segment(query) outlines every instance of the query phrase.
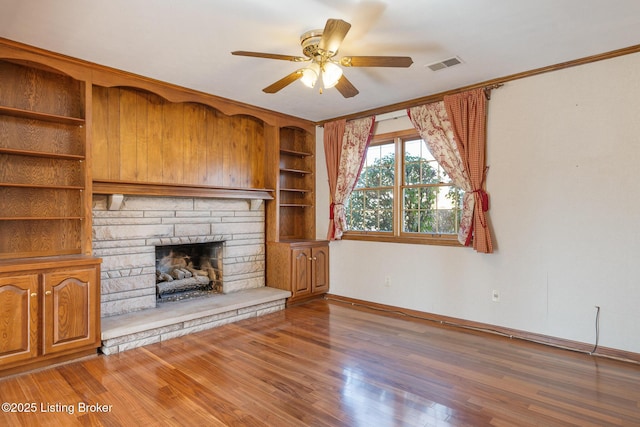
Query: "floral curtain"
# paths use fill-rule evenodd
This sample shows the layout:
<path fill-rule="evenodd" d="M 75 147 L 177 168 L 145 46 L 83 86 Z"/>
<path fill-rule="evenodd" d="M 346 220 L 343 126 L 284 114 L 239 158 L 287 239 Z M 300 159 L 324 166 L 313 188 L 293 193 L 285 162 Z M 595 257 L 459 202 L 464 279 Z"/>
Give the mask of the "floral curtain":
<path fill-rule="evenodd" d="M 411 108 L 407 112 L 413 124 L 427 145 L 431 153 L 451 178 L 454 184 L 465 191 L 463 202 L 463 209 L 458 236 L 458 240 L 467 247 L 473 243 L 474 250 L 484 253 L 493 253 L 490 230 L 487 224 L 488 196 L 484 189 L 486 132 L 486 99 L 483 88 L 446 97 L 442 101 Z"/>
<path fill-rule="evenodd" d="M 410 108 L 407 111 L 410 119 L 429 149 L 431 153 L 441 166 L 451 178 L 454 185 L 465 191 L 463 198 L 463 208 L 458 235 L 458 241 L 463 244 L 467 243 L 468 238 L 471 234 L 474 205 L 475 204 L 470 180 L 462 162 L 454 137 L 454 133 L 443 102 L 441 101 Z"/>
<path fill-rule="evenodd" d="M 361 171 L 365 157 L 366 151 L 371 140 L 375 117 L 366 118 L 350 121 L 345 124 L 341 140 L 339 136 L 340 123 L 333 122 L 325 124 L 324 142 L 331 198 L 330 213 L 330 221 L 327 240 L 340 240 L 347 226 L 344 204 L 349 197 L 356 183 Z"/>

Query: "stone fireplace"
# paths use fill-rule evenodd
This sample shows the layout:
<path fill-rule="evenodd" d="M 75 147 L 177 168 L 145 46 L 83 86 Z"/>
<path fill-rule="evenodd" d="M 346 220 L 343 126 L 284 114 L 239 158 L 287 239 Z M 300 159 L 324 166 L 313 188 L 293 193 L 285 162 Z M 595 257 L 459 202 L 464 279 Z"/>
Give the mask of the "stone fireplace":
<path fill-rule="evenodd" d="M 216 322 L 258 315 L 282 309 L 288 295 L 276 294 L 278 290 L 265 287 L 265 222 L 264 203 L 256 200 L 185 197 L 124 196 L 120 203 L 114 205 L 110 195 L 93 195 L 93 254 L 102 258 L 101 275 L 101 310 L 103 330 L 103 352 L 108 354 L 148 343 L 186 334 L 190 331 L 212 327 Z M 186 300 L 158 304 L 157 293 L 158 262 L 156 256 L 157 250 L 183 253 L 180 265 L 195 270 L 212 270 L 209 274 L 216 276 L 211 287 L 219 292 L 196 300 L 194 308 L 185 308 Z M 219 248 L 210 256 L 209 265 L 188 265 L 192 258 L 201 256 L 184 249 L 190 247 L 202 248 L 206 246 Z M 240 302 L 244 295 L 256 295 L 257 301 L 253 309 L 252 302 Z M 194 319 L 200 309 L 207 321 Z M 150 322 L 154 323 L 154 330 L 146 324 Z M 167 310 L 162 306 L 176 304 Z M 232 306 L 229 310 L 224 309 L 224 304 Z M 151 320 L 156 315 L 160 320 Z M 176 316 L 175 323 L 170 317 Z"/>
<path fill-rule="evenodd" d="M 103 317 L 107 317 L 156 307 L 156 247 L 161 246 L 220 242 L 225 247 L 220 267 L 225 272 L 220 288 L 221 293 L 230 293 L 245 289 L 257 288 L 265 285 L 265 227 L 264 204 L 253 208 L 249 200 L 231 199 L 126 196 L 118 210 L 108 209 L 108 196 L 95 195 L 93 206 L 93 243 L 94 255 L 103 258 L 101 278 L 101 311 Z"/>

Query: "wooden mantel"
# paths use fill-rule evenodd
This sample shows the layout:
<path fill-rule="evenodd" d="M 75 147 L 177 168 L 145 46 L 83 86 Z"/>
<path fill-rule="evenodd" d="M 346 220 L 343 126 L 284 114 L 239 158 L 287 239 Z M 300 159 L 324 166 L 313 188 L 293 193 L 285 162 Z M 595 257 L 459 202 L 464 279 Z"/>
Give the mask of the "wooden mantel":
<path fill-rule="evenodd" d="M 108 195 L 119 194 L 132 195 L 186 197 L 221 198 L 225 198 L 255 200 L 273 200 L 272 189 L 237 188 L 225 187 L 216 187 L 185 185 L 170 185 L 150 183 L 134 183 L 114 181 L 93 181 L 93 194 L 104 194 Z"/>

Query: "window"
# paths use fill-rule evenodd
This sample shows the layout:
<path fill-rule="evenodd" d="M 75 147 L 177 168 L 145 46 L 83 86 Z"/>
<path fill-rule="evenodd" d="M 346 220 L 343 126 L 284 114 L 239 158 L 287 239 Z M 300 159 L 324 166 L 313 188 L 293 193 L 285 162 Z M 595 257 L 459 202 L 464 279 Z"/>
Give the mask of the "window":
<path fill-rule="evenodd" d="M 415 130 L 375 136 L 367 152 L 361 175 L 346 205 L 348 229 L 344 236 L 345 239 L 356 239 L 457 245 L 457 235 L 461 212 L 463 191 L 453 185 L 447 174 L 431 155 L 425 143 Z"/>

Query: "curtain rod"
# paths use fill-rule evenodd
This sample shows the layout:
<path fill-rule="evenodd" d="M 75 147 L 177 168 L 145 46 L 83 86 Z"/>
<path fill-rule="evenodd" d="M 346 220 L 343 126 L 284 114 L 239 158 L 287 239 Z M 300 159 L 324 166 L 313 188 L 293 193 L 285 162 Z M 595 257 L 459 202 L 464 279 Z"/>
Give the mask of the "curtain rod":
<path fill-rule="evenodd" d="M 486 83 L 473 85 L 428 96 L 388 106 L 382 109 L 369 110 L 347 116 L 337 117 L 333 119 L 316 122 L 316 126 L 323 127 L 324 124 L 335 120 L 345 119 L 348 121 L 368 117 L 372 115 L 376 115 L 389 114 L 407 109 L 411 107 L 442 101 L 445 96 L 459 93 L 479 88 L 483 88 L 487 99 L 490 99 L 491 90 L 499 88 L 505 84 L 501 81 L 494 81 L 489 84 Z"/>
<path fill-rule="evenodd" d="M 330 120 L 326 120 L 315 124 L 321 128 L 325 123 L 343 118 L 348 121 L 368 117 L 372 115 L 376 115 L 376 122 L 391 120 L 399 118 L 405 115 L 400 113 L 411 107 L 442 101 L 445 96 L 459 93 L 479 88 L 483 89 L 487 100 L 491 100 L 491 90 L 502 87 L 505 83 L 499 82 L 484 86 L 480 85 L 475 85 L 445 92 L 422 98 L 420 98 L 421 102 L 408 101 L 404 103 L 390 105 L 389 108 L 397 108 L 386 110 L 378 113 L 374 110 L 370 110 L 351 116 L 340 117 Z M 386 116 L 388 117 L 379 118 L 379 116 Z"/>
<path fill-rule="evenodd" d="M 491 99 L 491 92 L 493 89 L 497 89 L 503 86 L 505 84 L 503 83 L 497 83 L 484 87 L 484 91 L 486 99 L 489 100 Z"/>

